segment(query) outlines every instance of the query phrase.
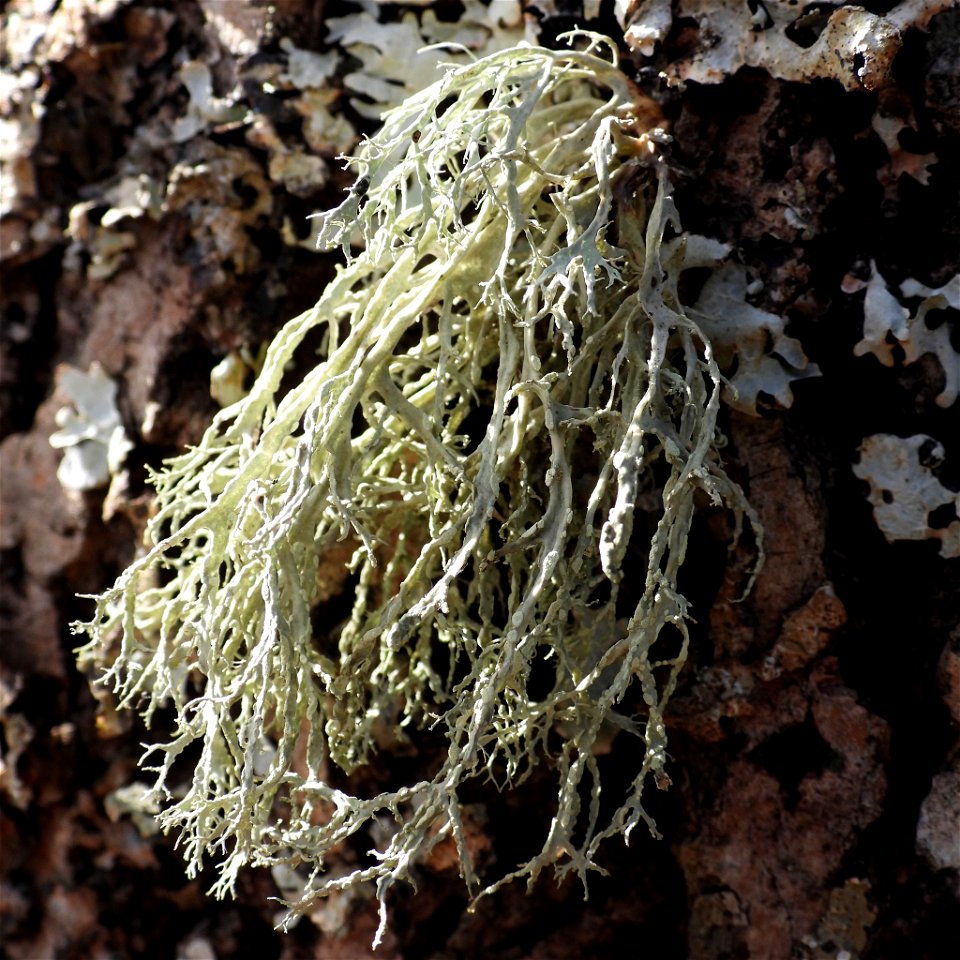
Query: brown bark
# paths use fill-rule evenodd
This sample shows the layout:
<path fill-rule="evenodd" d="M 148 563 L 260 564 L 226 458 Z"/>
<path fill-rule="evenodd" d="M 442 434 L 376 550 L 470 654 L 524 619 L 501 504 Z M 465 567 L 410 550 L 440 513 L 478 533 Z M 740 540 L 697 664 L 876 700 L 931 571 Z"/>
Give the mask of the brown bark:
<path fill-rule="evenodd" d="M 504 889 L 469 912 L 453 856 L 441 845 L 420 869 L 419 891 L 397 896 L 381 957 L 481 957 L 909 958 L 950 956 L 959 901 L 960 567 L 937 553 L 937 541 L 886 542 L 851 466 L 862 438 L 875 433 L 931 434 L 948 447 L 940 481 L 960 487 L 956 412 L 936 407 L 944 376 L 932 358 L 890 369 L 852 353 L 862 326 L 862 294 L 843 294 L 844 277 L 865 279 L 872 260 L 890 277 L 941 285 L 960 270 L 960 64 L 960 17 L 955 9 L 906 34 L 889 87 L 849 92 L 834 81 L 787 82 L 748 67 L 718 85 L 665 89 L 641 74 L 672 122 L 677 203 L 685 229 L 733 243 L 742 262 L 765 283 L 755 303 L 784 317 L 824 376 L 795 384 L 792 409 L 767 408 L 760 419 L 727 413 L 728 459 L 766 527 L 767 561 L 748 600 L 738 599 L 751 559 L 748 549 L 724 556 L 725 518 L 705 512 L 694 530 L 686 590 L 695 604 L 695 648 L 670 714 L 673 787 L 650 801 L 664 838 L 609 844 L 588 901 L 574 884 Z M 320 49 L 327 17 L 349 7 L 295 0 L 267 5 L 179 0 L 156 6 L 130 0 L 69 0 L 48 13 L 38 4 L 15 0 L 6 9 L 4 70 L 20 84 L 0 105 L 21 131 L 12 162 L 16 200 L 3 219 L 2 474 L 3 647 L 0 651 L 0 858 L 0 934 L 8 957 L 246 956 L 352 958 L 370 955 L 376 908 L 364 895 L 331 900 L 286 936 L 274 930 L 276 889 L 269 873 L 245 873 L 235 902 L 205 898 L 209 877 L 187 882 L 172 842 L 118 811 L 111 795 L 136 778 L 143 726 L 95 698 L 74 666 L 69 623 L 87 611 L 78 595 L 105 588 L 134 554 L 149 501 L 142 469 L 197 439 L 216 408 L 209 394 L 209 370 L 232 349 L 266 340 L 280 323 L 316 299 L 331 267 L 296 244 L 283 224 L 339 202 L 343 181 L 331 152 L 319 155 L 329 179 L 306 186 L 282 164 L 303 147 L 303 118 L 281 96 L 246 87 L 241 107 L 257 119 L 210 121 L 188 141 L 176 142 L 170 131 L 189 106 L 175 66 L 189 57 L 209 63 L 216 93 L 231 89 L 244 68 L 283 61 L 285 35 L 302 49 Z M 111 491 L 67 492 L 56 479 L 59 454 L 48 443 L 65 396 L 56 387 L 59 364 L 87 369 L 94 360 L 119 384 L 119 410 L 134 445 L 124 483 Z M 480 864 L 506 856 L 551 814 L 536 774 L 520 792 L 477 796 L 468 830 Z M 104 228 L 117 184 L 141 175 L 162 189 L 165 200 Z M 870 122 L 881 106 L 911 120 L 900 151 L 885 150 Z M 608 791 L 620 789 L 617 740 L 602 763 Z M 542 2 L 544 37 L 573 23 Z M 663 57 L 682 54 L 686 28 L 680 23 L 666 41 Z M 957 312 L 943 312 L 958 347 Z"/>

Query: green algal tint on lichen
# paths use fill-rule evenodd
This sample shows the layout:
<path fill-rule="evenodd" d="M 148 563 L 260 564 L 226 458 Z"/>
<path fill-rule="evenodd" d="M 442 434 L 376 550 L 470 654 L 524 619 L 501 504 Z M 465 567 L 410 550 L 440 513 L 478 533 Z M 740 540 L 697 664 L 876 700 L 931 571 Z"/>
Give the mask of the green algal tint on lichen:
<path fill-rule="evenodd" d="M 150 747 L 144 762 L 158 773 L 162 827 L 178 832 L 192 874 L 207 853 L 219 860 L 216 894 L 229 892 L 244 864 L 303 867 L 310 877 L 291 918 L 326 893 L 372 880 L 381 900 L 382 933 L 386 894 L 440 839 L 453 837 L 465 880 L 474 896 L 549 866 L 585 877 L 603 840 L 647 822 L 642 793 L 651 773 L 665 782 L 665 708 L 687 653 L 687 604 L 676 588 L 696 499 L 729 505 L 738 518 L 749 509 L 714 455 L 721 379 L 708 343 L 678 305 L 677 286 L 686 244 L 649 140 L 632 122 L 633 90 L 596 36 L 577 35 L 583 52 L 511 49 L 457 69 L 386 116 L 384 127 L 353 159 L 360 185 L 320 225 L 323 242 L 342 245 L 349 257 L 317 303 L 278 332 L 250 394 L 218 415 L 199 444 L 153 476 L 158 498 L 145 552 L 98 601 L 81 657 L 129 707 L 175 706 L 178 725 L 170 740 Z M 509 789 L 540 763 L 556 772 L 556 813 L 546 815 L 541 850 L 485 889 L 467 854 L 460 808 L 462 786 L 479 778 Z M 330 760 L 347 772 L 374 761 L 381 743 L 424 725 L 445 732 L 447 752 L 431 777 L 373 796 L 354 796 L 327 783 Z M 612 728 L 643 739 L 643 759 L 612 817 L 601 819 L 596 744 Z M 329 636 L 314 628 L 317 605 L 328 592 L 329 556 L 352 542 L 352 612 Z M 373 823 L 394 825 L 370 864 L 330 879 L 323 860 L 337 844 Z M 322 357 L 300 383 L 280 394 L 285 371 L 305 337 L 323 332 Z M 348 241 L 360 230 L 365 249 L 351 258 Z M 641 502 L 647 534 L 633 530 Z"/>

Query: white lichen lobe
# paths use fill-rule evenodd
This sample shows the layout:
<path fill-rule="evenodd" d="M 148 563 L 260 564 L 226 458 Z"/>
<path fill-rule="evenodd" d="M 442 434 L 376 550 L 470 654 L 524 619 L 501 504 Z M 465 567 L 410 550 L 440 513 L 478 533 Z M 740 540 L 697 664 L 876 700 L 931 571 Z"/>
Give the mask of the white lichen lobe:
<path fill-rule="evenodd" d="M 373 881 L 381 903 L 381 934 L 387 894 L 442 838 L 453 837 L 465 881 L 475 896 L 548 867 L 586 877 L 602 840 L 651 822 L 641 802 L 649 774 L 666 786 L 664 709 L 687 655 L 687 603 L 676 587 L 696 499 L 729 506 L 739 519 L 750 509 L 715 455 L 721 378 L 707 338 L 681 308 L 676 290 L 686 250 L 665 174 L 651 159 L 649 131 L 636 125 L 638 96 L 598 37 L 578 34 L 579 52 L 517 47 L 448 71 L 442 80 L 400 104 L 351 162 L 363 183 L 320 228 L 323 238 L 349 255 L 315 306 L 279 331 L 250 392 L 220 412 L 197 447 L 170 461 L 153 477 L 158 501 L 144 553 L 98 601 L 81 659 L 148 721 L 162 703 L 176 707 L 173 737 L 150 748 L 164 829 L 177 831 L 192 874 L 208 852 L 220 861 L 215 893 L 228 893 L 245 864 L 306 869 L 302 898 L 289 904 L 292 919 L 322 895 Z M 502 789 L 521 782 L 539 764 L 557 775 L 556 807 L 538 852 L 504 876 L 479 879 L 468 854 L 459 804 L 467 781 L 491 779 Z M 420 782 L 383 784 L 381 793 L 357 796 L 330 783 L 330 761 L 349 773 L 421 725 L 446 732 L 447 753 Z M 608 749 L 611 728 L 645 740 L 631 784 L 610 816 L 601 816 L 598 753 Z M 372 860 L 345 874 L 324 872 L 329 851 L 360 831 L 382 838 Z M 322 605 L 347 552 L 353 608 L 342 625 L 330 624 Z M 285 373 L 322 332 L 322 358 L 282 396 Z M 350 259 L 349 233 L 363 233 L 363 251 Z"/>
<path fill-rule="evenodd" d="M 57 411 L 55 418 L 59 429 L 50 436 L 50 446 L 65 451 L 56 474 L 65 490 L 86 491 L 106 486 L 119 471 L 132 446 L 126 435 L 116 403 L 117 384 L 107 376 L 99 364 L 93 363 L 87 373 L 68 365 L 61 365 L 57 372 L 57 388 L 69 402 Z"/>
<path fill-rule="evenodd" d="M 940 465 L 945 457 L 944 446 L 931 437 L 921 434 L 905 438 L 887 434 L 878 434 L 866 438 L 859 450 L 860 462 L 853 467 L 854 475 L 870 484 L 869 498 L 876 523 L 888 541 L 940 539 L 940 553 L 944 558 L 960 557 L 960 518 L 939 527 L 931 527 L 930 515 L 939 508 L 952 506 L 954 516 L 960 516 L 960 493 L 944 488 L 932 469 Z"/>

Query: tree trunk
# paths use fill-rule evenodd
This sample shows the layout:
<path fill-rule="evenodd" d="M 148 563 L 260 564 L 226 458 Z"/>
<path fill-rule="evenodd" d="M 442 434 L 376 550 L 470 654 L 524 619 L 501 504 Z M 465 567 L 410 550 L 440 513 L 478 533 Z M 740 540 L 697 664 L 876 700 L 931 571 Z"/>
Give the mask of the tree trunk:
<path fill-rule="evenodd" d="M 783 22 L 785 3 L 752 4 L 751 39 L 726 58 L 739 1 L 575 3 L 529 2 L 527 27 L 545 44 L 580 22 L 624 40 L 624 68 L 662 106 L 673 140 L 665 147 L 683 229 L 731 245 L 751 306 L 783 319 L 821 375 L 794 379 L 784 404 L 760 389 L 756 411 L 727 408 L 722 417 L 727 468 L 743 486 L 764 527 L 766 560 L 747 599 L 738 596 L 756 554 L 751 543 L 726 552 L 727 518 L 706 508 L 694 525 L 682 586 L 694 606 L 693 649 L 668 713 L 671 788 L 649 799 L 661 836 L 608 842 L 588 897 L 575 882 L 507 886 L 470 909 L 453 852 L 440 845 L 418 869 L 418 888 L 394 896 L 380 957 L 461 957 L 928 958 L 953 956 L 960 886 L 960 518 L 960 435 L 949 393 L 960 375 L 960 12 L 951 3 L 864 3 L 896 33 L 886 70 L 868 49 L 822 67 L 807 55 L 837 24 L 830 4 Z M 303 51 L 328 51 L 335 18 L 357 13 L 348 1 L 277 0 L 272 6 L 238 0 L 64 0 L 58 5 L 12 0 L 5 10 L 1 109 L 4 120 L 2 454 L 3 645 L 0 654 L 3 759 L 0 768 L 0 930 L 8 957 L 369 957 L 377 902 L 361 893 L 329 898 L 287 935 L 276 930 L 278 889 L 269 871 L 244 872 L 235 902 L 207 898 L 210 876 L 188 881 L 172 837 L 157 835 L 149 816 L 130 812 L 122 789 L 140 780 L 140 745 L 154 736 L 75 669 L 69 626 L 134 556 L 152 502 L 145 471 L 199 438 L 215 412 L 210 370 L 229 356 L 242 390 L 260 344 L 319 296 L 335 261 L 312 251 L 307 214 L 337 205 L 351 179 L 334 158 L 376 127 L 346 77 L 378 63 L 345 36 L 333 72 Z M 70 490 L 51 440 L 76 397 L 67 372 L 97 365 L 115 386 L 120 421 L 133 445 L 123 467 L 92 479 L 107 449 Z M 534 775 L 519 791 L 483 793 L 468 841 L 483 862 L 507 866 L 551 818 L 552 786 Z M 475 5 L 371 6 L 395 34 L 401 62 L 410 18 L 480 16 Z M 919 437 L 910 469 L 895 488 L 870 458 L 882 436 Z M 480 31 L 500 40 L 524 29 L 505 0 Z M 914 334 L 865 341 L 880 304 Z M 601 762 L 611 796 L 629 786 L 615 740 Z M 729 377 L 749 363 L 743 346 Z"/>

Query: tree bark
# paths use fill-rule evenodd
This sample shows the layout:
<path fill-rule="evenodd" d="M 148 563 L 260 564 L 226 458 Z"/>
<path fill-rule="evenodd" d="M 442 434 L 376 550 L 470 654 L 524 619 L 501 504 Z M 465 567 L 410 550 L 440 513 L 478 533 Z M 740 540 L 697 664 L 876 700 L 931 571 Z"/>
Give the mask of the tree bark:
<path fill-rule="evenodd" d="M 626 54 L 625 67 L 661 104 L 673 135 L 668 154 L 683 228 L 730 244 L 756 284 L 752 304 L 782 317 L 823 375 L 793 383 L 789 410 L 761 394 L 760 416 L 725 412 L 726 463 L 744 487 L 766 530 L 766 561 L 748 598 L 738 596 L 754 556 L 748 544 L 726 555 L 727 517 L 706 508 L 695 524 L 685 576 L 696 619 L 693 651 L 669 714 L 672 788 L 650 800 L 662 837 L 609 843 L 587 901 L 574 883 L 503 889 L 471 910 L 451 852 L 441 844 L 420 868 L 418 890 L 396 895 L 382 957 L 481 957 L 905 958 L 953 956 L 960 891 L 960 563 L 942 556 L 937 538 L 888 541 L 852 468 L 866 437 L 927 435 L 945 444 L 945 458 L 929 467 L 948 492 L 960 488 L 960 445 L 955 410 L 936 403 L 950 374 L 929 351 L 910 364 L 893 348 L 890 367 L 853 352 L 863 333 L 864 290 L 873 275 L 941 287 L 960 273 L 960 12 L 954 7 L 907 29 L 887 82 L 854 91 L 833 79 L 785 80 L 749 64 L 716 82 L 663 83 L 692 42 L 690 21 L 674 21 L 652 60 Z M 0 235 L 3 253 L 2 484 L 3 644 L 0 650 L 0 934 L 11 959 L 112 956 L 350 958 L 369 956 L 377 904 L 363 895 L 330 899 L 287 935 L 275 930 L 278 891 L 269 872 L 245 872 L 235 902 L 208 899 L 209 876 L 188 882 L 172 840 L 123 812 L 117 791 L 139 778 L 140 744 L 151 737 L 135 716 L 121 715 L 75 669 L 69 625 L 133 557 L 151 504 L 144 470 L 198 439 L 215 411 L 209 371 L 226 356 L 267 341 L 281 323 L 315 301 L 332 271 L 331 261 L 306 249 L 305 215 L 337 204 L 349 179 L 336 162 L 337 136 L 305 146 L 308 99 L 269 84 L 296 49 L 322 51 L 330 18 L 355 10 L 347 3 L 86 0 L 49 5 L 13 0 L 5 10 L 2 111 L 10 132 Z M 67 490 L 57 478 L 56 415 L 67 403 L 62 370 L 97 363 L 116 384 L 119 414 L 134 447 L 109 489 Z M 497 863 L 549 821 L 550 786 L 535 774 L 519 791 L 480 797 L 469 840 L 482 861 Z M 620 30 L 607 5 L 530 3 L 545 41 L 600 8 L 597 29 Z M 185 61 L 205 64 L 213 92 L 202 107 L 181 82 Z M 610 795 L 628 786 L 618 760 L 619 741 L 601 761 Z M 330 110 L 365 128 L 335 75 Z M 960 352 L 957 310 L 931 312 L 926 328 L 946 327 Z M 939 531 L 958 521 L 947 506 L 929 524 Z M 458 5 L 438 3 L 437 16 L 456 16 Z"/>

